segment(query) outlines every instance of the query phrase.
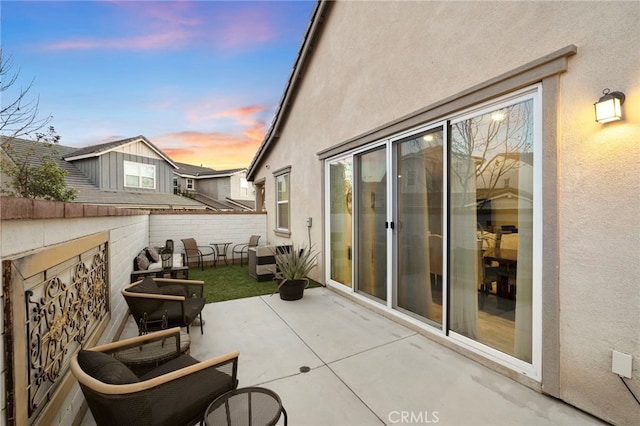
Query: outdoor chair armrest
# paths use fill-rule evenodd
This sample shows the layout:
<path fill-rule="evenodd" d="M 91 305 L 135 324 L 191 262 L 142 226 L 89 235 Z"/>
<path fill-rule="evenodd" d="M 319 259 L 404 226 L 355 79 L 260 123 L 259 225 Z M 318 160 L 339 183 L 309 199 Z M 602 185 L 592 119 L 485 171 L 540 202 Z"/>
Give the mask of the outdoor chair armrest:
<path fill-rule="evenodd" d="M 91 350 L 111 354 L 113 355 L 131 348 L 139 348 L 142 350 L 145 346 L 160 340 L 166 340 L 167 345 L 175 345 L 176 349 L 176 354 L 180 354 L 180 327 L 175 327 L 163 330 L 122 340 L 109 343 L 91 348 Z"/>
<path fill-rule="evenodd" d="M 184 288 L 185 294 L 189 297 L 204 297 L 204 281 L 198 280 L 179 279 L 161 278 L 154 278 L 154 280 L 160 289 L 171 286 L 179 286 Z M 143 280 L 138 280 L 125 287 L 122 291 L 123 295 L 131 296 L 135 294 L 141 294 L 145 297 L 154 295 L 146 293 L 137 293 L 126 291 L 130 288 L 140 284 Z"/>
<path fill-rule="evenodd" d="M 242 243 L 234 245 L 232 250 L 235 252 L 239 252 L 239 251 L 237 251 L 238 246 L 241 250 L 240 251 L 242 251 L 246 248 L 248 248 L 249 244 L 250 243 Z"/>
<path fill-rule="evenodd" d="M 210 246 L 202 246 L 198 245 L 197 247 L 203 256 L 211 255 L 211 254 L 215 255 L 216 253 L 214 248 Z M 203 248 L 204 250 L 204 251 L 202 250 Z M 205 250 L 206 252 L 206 253 L 204 252 Z"/>

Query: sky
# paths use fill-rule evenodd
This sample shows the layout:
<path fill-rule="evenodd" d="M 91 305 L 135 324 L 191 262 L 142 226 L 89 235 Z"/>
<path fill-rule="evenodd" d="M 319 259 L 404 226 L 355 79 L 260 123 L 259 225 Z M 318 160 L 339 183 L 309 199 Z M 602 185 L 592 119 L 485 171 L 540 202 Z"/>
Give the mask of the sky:
<path fill-rule="evenodd" d="M 3 106 L 33 80 L 27 97 L 39 100 L 40 116 L 54 116 L 50 123 L 61 137 L 60 145 L 81 147 L 143 135 L 173 160 L 220 170 L 248 167 L 272 121 L 308 24 L 314 1 L 23 1 L 1 1 L 0 6 L 0 32 L 3 62 L 10 60 L 13 73 L 18 72 L 18 81 L 1 95 Z"/>

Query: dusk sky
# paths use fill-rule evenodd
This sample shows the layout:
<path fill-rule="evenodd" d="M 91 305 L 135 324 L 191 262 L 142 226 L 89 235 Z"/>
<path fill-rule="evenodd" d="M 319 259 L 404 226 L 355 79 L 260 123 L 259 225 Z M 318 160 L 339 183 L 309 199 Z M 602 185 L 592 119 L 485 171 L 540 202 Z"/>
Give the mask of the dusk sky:
<path fill-rule="evenodd" d="M 23 1 L 1 1 L 0 8 L 3 60 L 10 59 L 14 71 L 19 71 L 19 80 L 10 90 L 3 92 L 3 105 L 21 88 L 34 81 L 29 98 L 40 98 L 40 115 L 53 115 L 51 123 L 61 137 L 61 145 L 80 147 L 143 135 L 175 161 L 210 167 L 218 170 L 248 166 L 270 124 L 288 78 L 315 1 Z"/>

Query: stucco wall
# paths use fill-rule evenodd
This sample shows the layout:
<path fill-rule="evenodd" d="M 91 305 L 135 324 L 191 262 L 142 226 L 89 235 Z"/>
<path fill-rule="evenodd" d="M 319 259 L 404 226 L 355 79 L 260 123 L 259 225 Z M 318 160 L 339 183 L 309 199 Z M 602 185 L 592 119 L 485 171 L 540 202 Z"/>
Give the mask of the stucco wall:
<path fill-rule="evenodd" d="M 277 143 L 256 170 L 254 181 L 265 180 L 269 232 L 273 239 L 288 241 L 275 236 L 275 203 L 273 171 L 291 165 L 291 240 L 307 241 L 306 216 L 315 218 L 310 234 L 314 243 L 321 241 L 322 196 L 322 165 L 315 153 L 383 125 L 574 43 L 579 52 L 569 59 L 568 71 L 560 76 L 556 117 L 546 117 L 544 126 L 557 125 L 556 154 L 558 177 L 552 184 L 557 190 L 558 204 L 550 209 L 557 223 L 558 281 L 557 296 L 559 303 L 559 397 L 614 424 L 634 424 L 640 416 L 640 409 L 617 376 L 611 373 L 611 353 L 613 349 L 633 355 L 633 378 L 626 383 L 640 396 L 640 264 L 638 256 L 640 241 L 639 197 L 640 178 L 640 2 L 354 2 L 342 1 L 333 5 L 310 62 L 306 64 L 297 95 Z M 624 121 L 605 125 L 594 122 L 593 105 L 605 87 L 625 92 Z"/>
<path fill-rule="evenodd" d="M 253 200 L 255 195 L 254 189 L 252 184 L 245 181 L 247 187 L 242 187 L 242 182 L 246 177 L 246 173 L 239 174 L 235 174 L 230 177 L 231 182 L 230 187 L 230 196 L 232 199 L 243 200 Z"/>

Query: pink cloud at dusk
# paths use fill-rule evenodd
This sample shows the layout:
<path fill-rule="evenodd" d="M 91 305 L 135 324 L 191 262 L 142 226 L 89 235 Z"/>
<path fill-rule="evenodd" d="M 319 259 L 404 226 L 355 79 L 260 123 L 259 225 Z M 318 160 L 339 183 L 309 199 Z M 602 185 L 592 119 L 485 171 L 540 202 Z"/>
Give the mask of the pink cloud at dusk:
<path fill-rule="evenodd" d="M 108 3 L 123 10 L 122 24 L 114 29 L 124 35 L 116 37 L 111 36 L 71 39 L 49 42 L 42 47 L 46 50 L 80 50 L 103 49 L 130 50 L 150 50 L 173 49 L 204 43 L 211 47 L 236 51 L 244 47 L 257 45 L 274 39 L 278 32 L 274 25 L 273 18 L 265 9 L 243 6 L 221 11 L 216 14 L 205 17 L 199 15 L 198 2 L 162 2 L 162 8 L 157 3 L 140 1 L 128 2 L 117 1 Z M 141 30 L 145 34 L 138 34 Z"/>
<path fill-rule="evenodd" d="M 254 126 L 244 129 L 240 135 L 217 132 L 192 132 L 188 131 L 171 133 L 153 137 L 152 142 L 175 161 L 219 169 L 239 168 L 248 167 L 256 152 L 265 134 L 264 123 L 255 122 Z"/>
<path fill-rule="evenodd" d="M 222 29 L 221 33 L 222 39 L 222 47 L 229 49 L 233 49 L 252 44 L 266 42 L 276 37 L 276 30 L 272 27 L 270 17 L 262 10 L 244 8 L 240 10 L 235 10 L 231 13 L 226 13 L 221 17 Z"/>
<path fill-rule="evenodd" d="M 235 108 L 219 110 L 216 105 L 212 105 L 208 102 L 204 102 L 195 105 L 189 108 L 185 113 L 187 121 L 193 124 L 210 123 L 227 119 L 242 126 L 253 126 L 257 121 L 256 116 L 265 111 L 265 106 L 261 105 L 252 105 Z"/>
<path fill-rule="evenodd" d="M 172 48 L 178 48 L 187 44 L 190 36 L 187 32 L 177 30 L 162 33 L 137 36 L 125 38 L 103 39 L 77 39 L 51 43 L 44 47 L 48 50 L 81 50 L 104 49 L 133 50 L 148 50 Z"/>

